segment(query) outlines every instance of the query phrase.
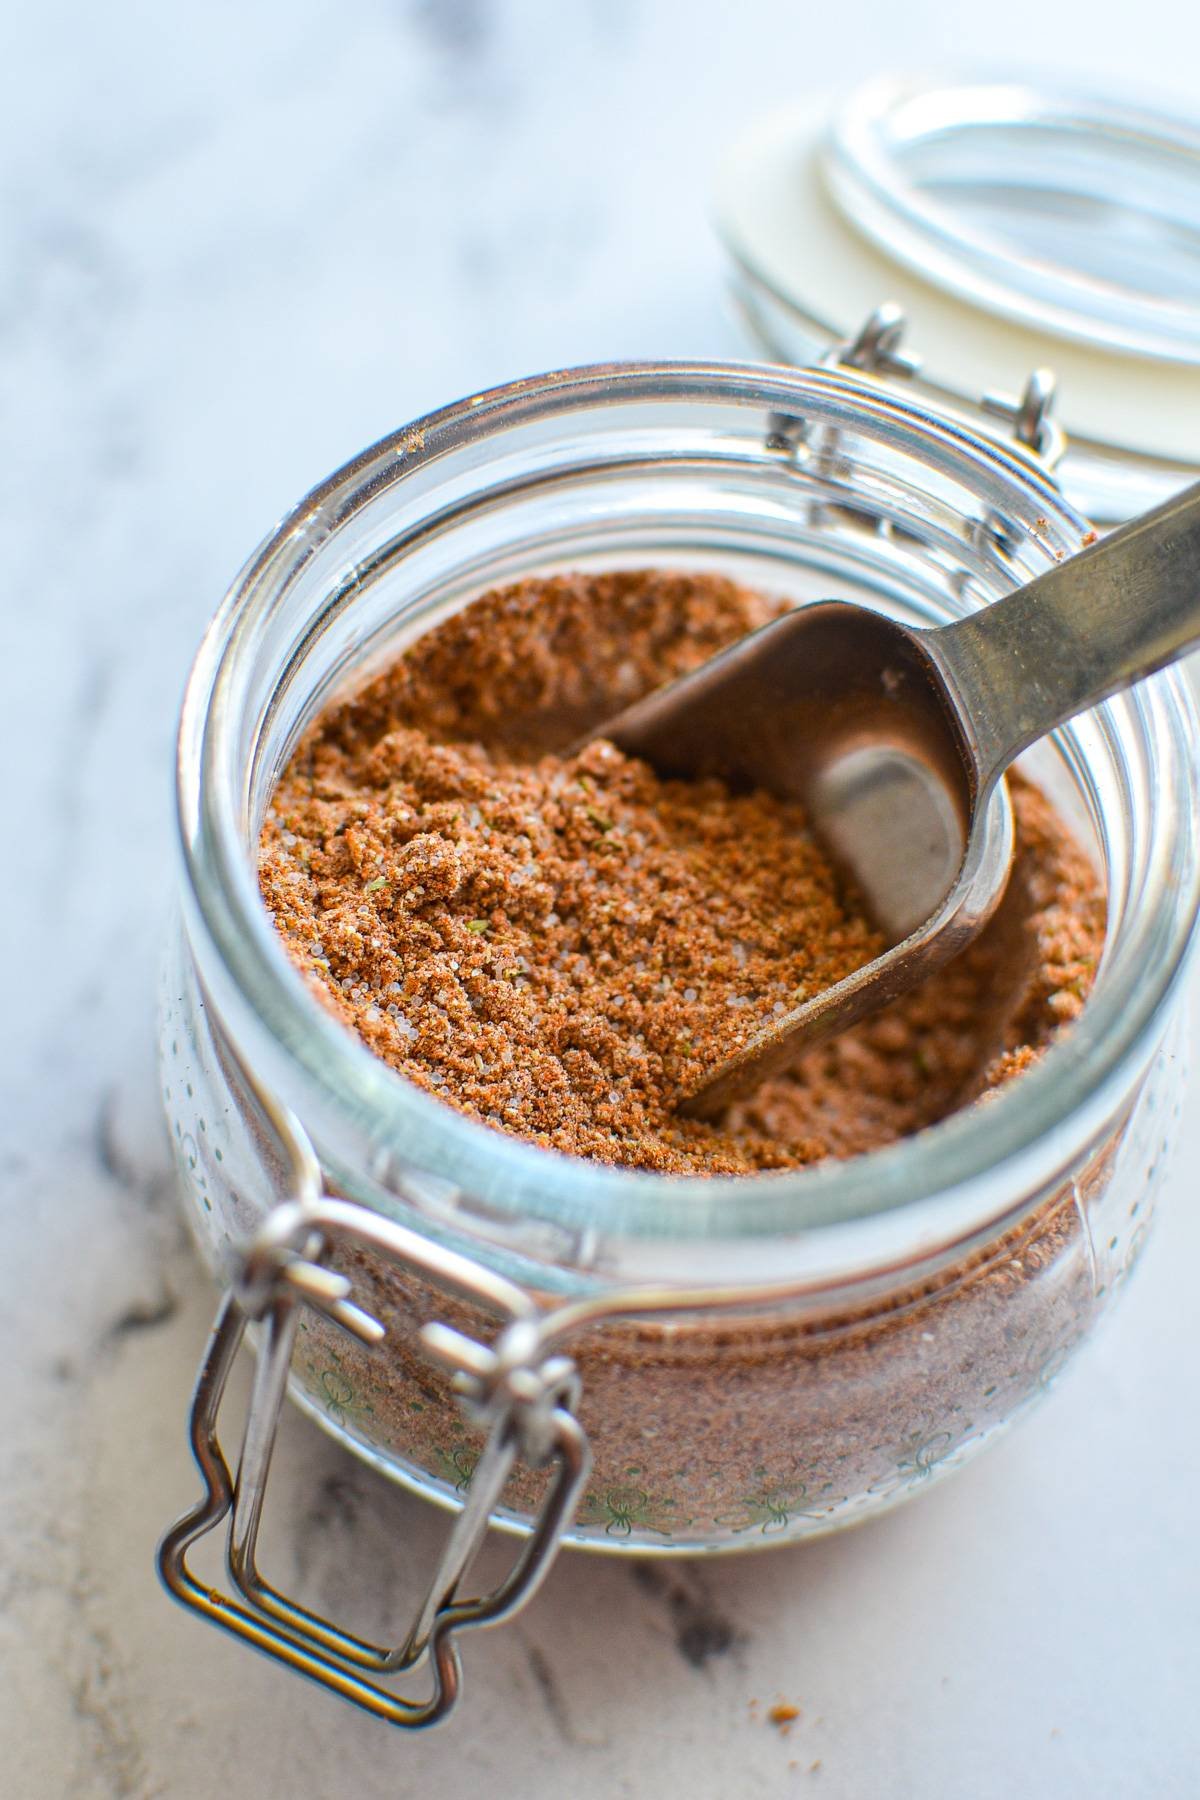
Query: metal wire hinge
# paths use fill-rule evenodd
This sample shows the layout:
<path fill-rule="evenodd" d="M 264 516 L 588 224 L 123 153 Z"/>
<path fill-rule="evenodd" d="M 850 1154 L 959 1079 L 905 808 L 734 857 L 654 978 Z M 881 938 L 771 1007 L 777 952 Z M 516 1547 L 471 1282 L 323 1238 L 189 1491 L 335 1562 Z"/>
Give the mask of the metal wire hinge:
<path fill-rule="evenodd" d="M 902 308 L 889 301 L 873 309 L 854 336 L 837 345 L 822 358 L 820 367 L 847 368 L 869 373 L 910 378 L 919 374 L 922 364 L 919 356 L 901 347 L 907 328 L 907 320 Z"/>
<path fill-rule="evenodd" d="M 449 1713 L 459 1694 L 461 1673 L 456 1636 L 465 1629 L 499 1623 L 525 1605 L 545 1575 L 582 1496 L 592 1459 L 575 1411 L 579 1384 L 571 1359 L 551 1352 L 533 1301 L 521 1289 L 474 1262 L 363 1208 L 324 1196 L 312 1153 L 284 1115 L 282 1136 L 292 1154 L 301 1199 L 276 1207 L 240 1260 L 233 1286 L 222 1303 L 197 1378 L 190 1415 L 190 1440 L 205 1486 L 200 1500 L 166 1534 L 157 1552 L 159 1572 L 173 1596 L 231 1634 L 385 1721 L 407 1729 L 431 1725 Z M 352 1301 L 350 1280 L 326 1264 L 335 1247 L 368 1249 L 493 1311 L 505 1322 L 491 1347 L 438 1323 L 426 1324 L 419 1337 L 426 1354 L 448 1371 L 467 1415 L 487 1433 L 486 1445 L 417 1616 L 404 1639 L 392 1648 L 371 1643 L 312 1613 L 270 1586 L 258 1570 L 257 1545 L 270 1462 L 301 1308 L 312 1307 L 371 1347 L 383 1341 L 384 1326 Z M 536 1468 L 554 1466 L 554 1475 L 540 1513 L 510 1572 L 490 1594 L 469 1600 L 457 1596 L 517 1458 Z M 251 1320 L 262 1327 L 251 1400 L 235 1477 L 219 1444 L 218 1417 L 232 1364 Z M 192 1545 L 228 1520 L 225 1561 L 233 1591 L 220 1594 L 195 1577 L 186 1560 Z M 379 1679 L 410 1671 L 427 1660 L 433 1689 L 426 1700 L 404 1699 Z"/>
<path fill-rule="evenodd" d="M 836 372 L 847 370 L 872 376 L 914 379 L 922 375 L 922 357 L 903 347 L 908 323 L 903 309 L 890 301 L 873 308 L 855 334 L 833 345 L 817 362 L 816 367 Z M 991 391 L 984 393 L 979 404 L 983 413 L 1011 424 L 1013 440 L 1036 459 L 1052 476 L 1066 451 L 1066 433 L 1053 415 L 1057 385 L 1053 370 L 1038 367 L 1032 371 L 1018 397 Z M 779 412 L 768 416 L 767 437 L 772 447 L 794 451 L 808 440 L 805 420 Z M 836 449 L 841 434 L 827 430 L 822 439 L 827 459 Z"/>
<path fill-rule="evenodd" d="M 981 404 L 983 412 L 1011 423 L 1015 440 L 1035 455 L 1050 473 L 1056 469 L 1066 449 L 1066 437 L 1062 427 L 1052 416 L 1057 392 L 1057 380 L 1053 370 L 1037 367 L 1031 372 L 1020 395 L 1012 396 L 991 392 L 983 394 Z"/>

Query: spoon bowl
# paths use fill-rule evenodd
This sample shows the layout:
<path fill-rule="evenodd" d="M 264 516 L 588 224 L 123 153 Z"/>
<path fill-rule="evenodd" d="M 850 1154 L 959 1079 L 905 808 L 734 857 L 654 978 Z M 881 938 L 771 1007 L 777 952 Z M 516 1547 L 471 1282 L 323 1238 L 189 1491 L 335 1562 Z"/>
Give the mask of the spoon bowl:
<path fill-rule="evenodd" d="M 959 953 L 984 927 L 1002 898 L 1013 856 L 1013 820 L 1002 774 L 1022 750 L 1076 714 L 1174 660 L 1200 640 L 1200 483 L 981 611 L 936 628 L 910 628 L 856 604 L 831 600 L 802 606 L 743 638 L 687 675 L 655 691 L 591 733 L 646 761 L 665 777 L 717 776 L 735 788 L 761 788 L 804 805 L 811 829 L 883 938 L 884 953 L 818 995 L 768 1020 L 717 1066 L 701 1071 L 680 1105 L 689 1115 L 709 1117 L 817 1044 L 901 996 Z"/>

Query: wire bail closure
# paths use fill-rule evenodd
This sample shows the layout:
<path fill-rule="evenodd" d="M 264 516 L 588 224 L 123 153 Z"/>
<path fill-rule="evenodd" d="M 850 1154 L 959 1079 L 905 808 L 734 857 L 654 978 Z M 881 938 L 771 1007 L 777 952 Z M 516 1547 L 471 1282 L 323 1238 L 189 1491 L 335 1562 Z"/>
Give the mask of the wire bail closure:
<path fill-rule="evenodd" d="M 239 1259 L 232 1286 L 220 1306 L 199 1370 L 189 1416 L 190 1443 L 205 1486 L 201 1499 L 165 1534 L 157 1554 L 158 1573 L 174 1598 L 231 1634 L 382 1720 L 407 1730 L 431 1725 L 449 1714 L 461 1690 L 458 1632 L 503 1621 L 524 1606 L 543 1580 L 580 1502 L 591 1464 L 590 1446 L 574 1414 L 580 1387 L 572 1359 L 550 1350 L 535 1303 L 524 1291 L 481 1265 L 365 1208 L 326 1196 L 312 1148 L 297 1121 L 250 1082 L 288 1155 L 296 1198 L 276 1206 Z M 351 1300 L 351 1281 L 327 1265 L 335 1247 L 366 1248 L 408 1270 L 431 1278 L 495 1312 L 504 1322 L 493 1347 L 434 1321 L 418 1333 L 425 1354 L 449 1372 L 466 1415 L 487 1433 L 486 1443 L 415 1621 L 400 1644 L 384 1647 L 355 1636 L 275 1590 L 258 1570 L 258 1538 L 267 1481 L 302 1306 L 310 1306 L 371 1347 L 383 1342 L 385 1327 Z M 532 1529 L 510 1571 L 490 1594 L 469 1600 L 457 1596 L 516 1460 L 537 1468 L 555 1465 L 555 1475 Z M 262 1328 L 251 1398 L 235 1477 L 219 1442 L 218 1419 L 230 1372 L 250 1322 Z M 187 1553 L 227 1520 L 225 1561 L 233 1591 L 217 1593 L 191 1571 Z M 378 1679 L 408 1672 L 428 1659 L 433 1689 L 426 1700 L 405 1699 Z"/>
<path fill-rule="evenodd" d="M 833 372 L 848 372 L 881 380 L 914 380 L 922 376 L 923 358 L 903 346 L 909 323 L 903 309 L 892 301 L 875 306 L 853 335 L 833 345 L 813 366 Z M 1053 415 L 1058 382 L 1052 369 L 1038 367 L 1030 372 L 1019 397 L 990 391 L 983 394 L 978 404 L 984 415 L 1010 423 L 1013 443 L 1053 478 L 1068 445 L 1064 429 Z M 803 419 L 776 412 L 768 416 L 767 439 L 777 449 L 793 454 L 809 441 L 809 430 Z M 819 449 L 823 468 L 834 469 L 842 433 L 828 428 L 820 434 Z"/>

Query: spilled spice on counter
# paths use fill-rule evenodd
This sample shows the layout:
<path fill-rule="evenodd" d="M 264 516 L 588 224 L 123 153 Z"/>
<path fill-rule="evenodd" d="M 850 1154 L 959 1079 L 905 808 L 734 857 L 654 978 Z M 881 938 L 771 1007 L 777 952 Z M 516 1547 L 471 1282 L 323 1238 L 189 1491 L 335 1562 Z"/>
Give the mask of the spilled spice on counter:
<path fill-rule="evenodd" d="M 1103 905 L 1093 869 L 1038 791 L 1016 779 L 1017 858 L 1005 903 L 981 940 L 922 989 L 808 1058 L 712 1124 L 677 1118 L 674 1103 L 686 1075 L 744 1039 L 758 1022 L 840 979 L 878 953 L 879 942 L 807 832 L 800 808 L 761 793 L 732 794 L 719 783 L 666 781 L 602 740 L 571 756 L 562 747 L 623 705 L 775 615 L 781 605 L 714 575 L 653 571 L 554 577 L 493 591 L 426 635 L 363 691 L 318 719 L 279 784 L 261 837 L 261 891 L 287 947 L 321 999 L 384 1060 L 455 1107 L 499 1129 L 577 1156 L 665 1172 L 746 1173 L 855 1154 L 917 1130 L 1025 1069 L 1082 1005 L 1103 939 Z"/>

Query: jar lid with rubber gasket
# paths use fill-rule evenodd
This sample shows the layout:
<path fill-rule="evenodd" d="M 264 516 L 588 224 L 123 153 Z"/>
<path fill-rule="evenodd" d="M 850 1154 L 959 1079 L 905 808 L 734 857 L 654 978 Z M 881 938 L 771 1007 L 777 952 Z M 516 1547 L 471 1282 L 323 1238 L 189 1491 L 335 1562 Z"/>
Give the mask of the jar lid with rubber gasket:
<path fill-rule="evenodd" d="M 1099 525 L 1144 511 L 1200 474 L 1195 422 L 1200 413 L 1200 129 L 1153 106 L 1015 79 L 889 75 L 862 86 L 839 104 L 814 99 L 766 119 L 735 145 L 719 171 L 716 224 L 733 263 L 735 292 L 758 341 L 779 360 L 809 363 L 833 356 L 897 382 L 987 431 L 1004 419 L 1017 439 L 1051 463 L 1068 498 Z"/>

